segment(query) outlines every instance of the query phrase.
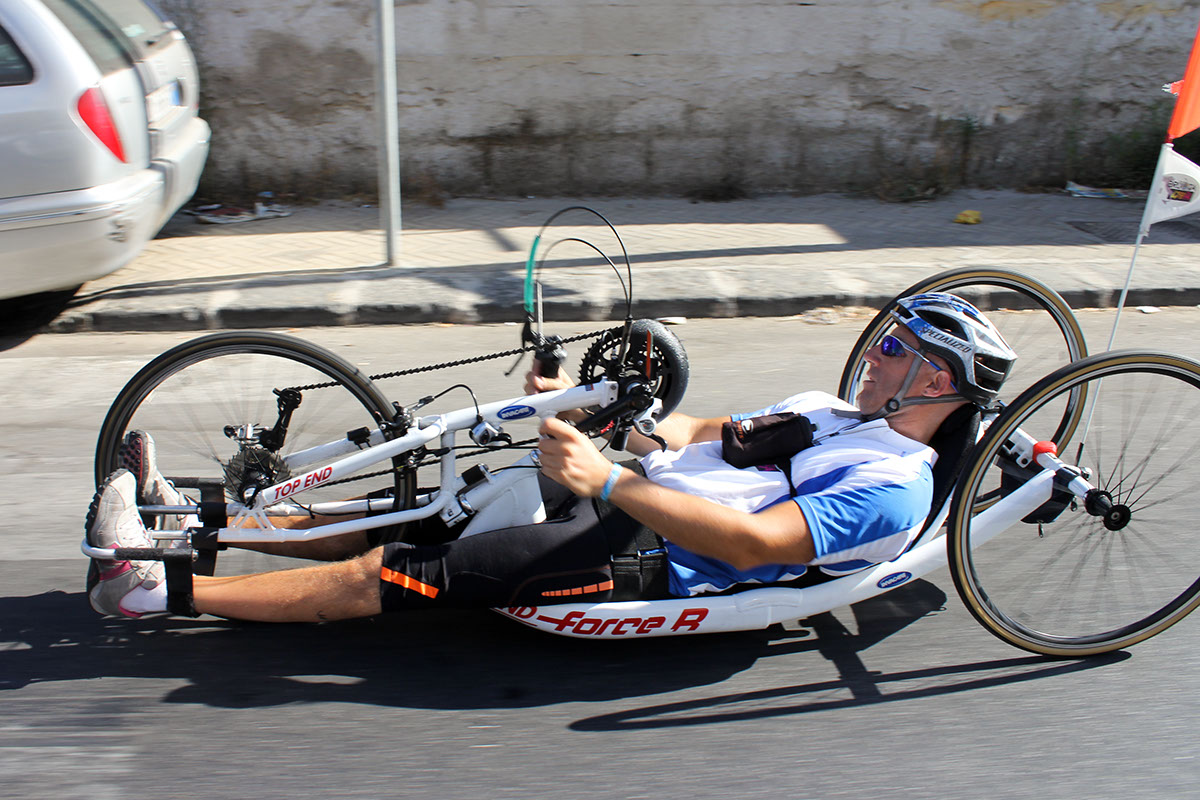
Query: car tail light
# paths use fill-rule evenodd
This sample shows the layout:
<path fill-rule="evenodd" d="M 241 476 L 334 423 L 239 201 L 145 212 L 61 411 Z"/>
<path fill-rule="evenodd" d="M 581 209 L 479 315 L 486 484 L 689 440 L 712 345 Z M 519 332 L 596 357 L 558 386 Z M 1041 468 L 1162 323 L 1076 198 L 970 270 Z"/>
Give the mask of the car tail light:
<path fill-rule="evenodd" d="M 78 100 L 77 109 L 80 117 L 86 126 L 115 157 L 122 162 L 126 162 L 123 146 L 114 121 L 103 95 L 97 86 L 85 91 Z"/>

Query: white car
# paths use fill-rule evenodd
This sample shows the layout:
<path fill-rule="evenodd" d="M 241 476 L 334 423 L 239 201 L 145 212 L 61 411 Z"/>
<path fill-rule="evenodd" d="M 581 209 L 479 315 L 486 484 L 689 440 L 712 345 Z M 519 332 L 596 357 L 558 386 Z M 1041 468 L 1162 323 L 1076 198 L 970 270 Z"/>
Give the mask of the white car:
<path fill-rule="evenodd" d="M 210 128 L 198 115 L 198 77 L 194 58 L 181 32 L 144 0 L 1 0 L 0 5 L 0 298 L 76 290 L 80 284 L 107 274 L 128 263 L 194 193 L 208 153 Z"/>

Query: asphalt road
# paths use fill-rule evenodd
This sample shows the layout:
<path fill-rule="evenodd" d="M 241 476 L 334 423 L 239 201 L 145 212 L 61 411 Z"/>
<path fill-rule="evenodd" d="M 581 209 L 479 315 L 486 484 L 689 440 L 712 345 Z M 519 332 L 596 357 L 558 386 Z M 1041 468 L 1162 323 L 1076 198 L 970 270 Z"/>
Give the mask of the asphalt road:
<path fill-rule="evenodd" d="M 1032 797 L 1155 798 L 1191 796 L 1200 777 L 1200 748 L 1194 738 L 1195 698 L 1200 690 L 1200 623 L 1193 619 L 1124 653 L 1083 661 L 1042 659 L 1014 649 L 986 634 L 965 612 L 944 569 L 882 597 L 807 620 L 795 630 L 624 642 L 580 642 L 537 633 L 485 611 L 428 613 L 318 626 L 247 625 L 211 619 L 103 620 L 87 608 L 78 543 L 90 493 L 93 440 L 109 401 L 138 366 L 188 335 L 73 335 L 36 337 L 0 352 L 0 385 L 5 386 L 3 506 L 6 520 L 0 564 L 0 797 L 113 798 L 339 797 L 560 798 L 1028 798 Z M 832 324 L 793 319 L 694 321 L 678 328 L 693 365 L 692 386 L 681 410 L 702 415 L 757 408 L 803 387 L 833 389 L 845 354 L 865 318 L 853 314 Z M 327 345 L 372 372 L 507 349 L 518 339 L 515 327 L 305 329 L 301 335 Z M 1127 315 L 1118 345 L 1163 347 L 1195 356 L 1200 308 Z M 509 395 L 520 384 L 507 359 L 384 385 L 401 402 L 465 379 L 483 396 Z M 1103 346 L 1112 313 L 1081 313 L 1093 350 Z M 249 555 L 222 565 L 258 569 L 266 557 Z"/>

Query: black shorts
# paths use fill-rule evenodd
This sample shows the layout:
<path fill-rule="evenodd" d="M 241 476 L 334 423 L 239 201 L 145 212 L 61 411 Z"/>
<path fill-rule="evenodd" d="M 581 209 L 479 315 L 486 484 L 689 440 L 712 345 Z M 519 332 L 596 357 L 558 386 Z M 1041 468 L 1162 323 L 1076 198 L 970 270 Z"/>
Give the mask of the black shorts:
<path fill-rule="evenodd" d="M 385 544 L 380 582 L 382 608 L 385 612 L 411 608 L 540 606 L 558 603 L 667 598 L 667 574 L 661 540 L 619 509 L 596 499 L 579 498 L 543 478 L 543 493 L 549 519 L 545 522 L 482 533 L 441 544 L 421 545 L 393 542 Z M 639 561 L 638 548 L 646 554 Z"/>

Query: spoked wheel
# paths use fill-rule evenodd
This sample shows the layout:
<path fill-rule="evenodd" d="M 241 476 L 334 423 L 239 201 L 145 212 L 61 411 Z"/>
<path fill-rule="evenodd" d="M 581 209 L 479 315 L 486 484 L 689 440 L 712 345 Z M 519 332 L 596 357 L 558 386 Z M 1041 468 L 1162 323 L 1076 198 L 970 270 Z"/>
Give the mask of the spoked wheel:
<path fill-rule="evenodd" d="M 1051 370 L 1087 356 L 1084 336 L 1069 306 L 1058 293 L 1031 277 L 1007 270 L 966 268 L 944 272 L 914 284 L 898 295 L 896 299 L 924 292 L 952 292 L 981 308 L 1019 356 L 999 396 L 1000 402 L 1007 402 Z M 868 324 L 853 348 L 844 368 L 838 394 L 843 400 L 854 403 L 866 370 L 865 356 L 895 325 L 890 313 L 897 303 L 893 298 Z M 1050 438 L 1061 446 L 1067 442 L 1079 421 L 1084 400 L 1081 389 L 1060 397 L 1059 422 Z"/>
<path fill-rule="evenodd" d="M 1200 602 L 1200 551 L 1194 539 L 1200 515 L 1196 453 L 1200 445 L 1200 364 L 1178 356 L 1151 352 L 1121 352 L 1096 355 L 1048 375 L 1017 398 L 989 429 L 960 480 L 950 516 L 949 556 L 954 583 L 970 611 L 988 630 L 1005 641 L 1032 652 L 1058 656 L 1092 655 L 1122 648 L 1157 634 L 1190 613 Z M 1100 517 L 1060 496 L 1057 506 L 1042 506 L 1043 523 L 1018 521 L 985 542 L 985 515 L 975 514 L 978 494 L 995 483 L 1005 461 L 1001 447 L 1018 428 L 1037 440 L 1047 440 L 1060 425 L 1063 398 L 1080 388 L 1088 390 L 1088 411 L 1072 445 L 1059 457 L 1085 470 L 1086 478 L 1111 501 L 1111 512 Z"/>
<path fill-rule="evenodd" d="M 97 483 L 118 467 L 117 448 L 128 430 L 146 430 L 155 440 L 159 470 L 194 500 L 196 478 L 222 481 L 227 499 L 240 500 L 251 486 L 264 488 L 317 467 L 323 460 L 301 464 L 294 455 L 315 446 L 346 439 L 347 433 L 362 428 L 376 430 L 393 416 L 392 408 L 378 388 L 355 367 L 323 348 L 295 338 L 267 332 L 231 332 L 206 336 L 180 345 L 154 359 L 131 379 L 113 402 L 99 435 L 95 464 Z M 391 471 L 400 464 L 385 461 L 362 470 L 361 475 L 385 469 L 386 475 L 360 482 L 308 489 L 297 496 L 296 502 L 304 505 L 359 496 L 382 485 L 394 487 L 400 508 L 411 506 L 416 483 L 411 469 Z M 279 427 L 284 404 L 292 408 L 280 445 L 270 434 Z"/>

